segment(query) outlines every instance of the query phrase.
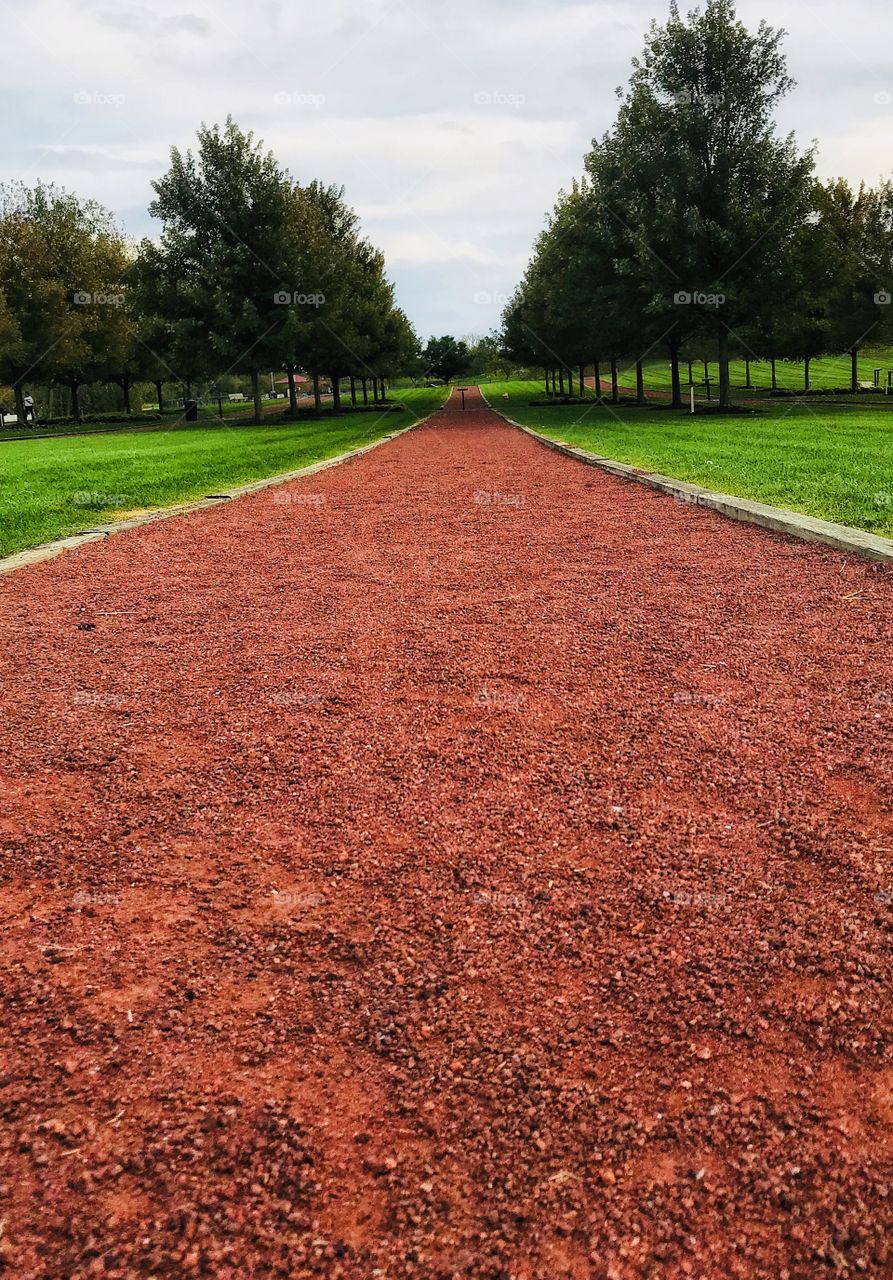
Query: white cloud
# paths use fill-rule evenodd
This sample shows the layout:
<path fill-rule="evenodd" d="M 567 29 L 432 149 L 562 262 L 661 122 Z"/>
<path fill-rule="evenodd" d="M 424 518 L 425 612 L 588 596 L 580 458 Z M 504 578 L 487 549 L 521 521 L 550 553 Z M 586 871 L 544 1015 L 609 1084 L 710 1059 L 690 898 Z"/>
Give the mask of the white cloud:
<path fill-rule="evenodd" d="M 167 158 L 160 149 L 148 146 L 136 146 L 125 144 L 65 144 L 47 143 L 38 149 L 48 155 L 57 155 L 69 162 L 83 161 L 88 164 L 97 161 L 105 161 L 116 169 L 127 166 L 151 169 L 154 173 L 165 164 Z"/>

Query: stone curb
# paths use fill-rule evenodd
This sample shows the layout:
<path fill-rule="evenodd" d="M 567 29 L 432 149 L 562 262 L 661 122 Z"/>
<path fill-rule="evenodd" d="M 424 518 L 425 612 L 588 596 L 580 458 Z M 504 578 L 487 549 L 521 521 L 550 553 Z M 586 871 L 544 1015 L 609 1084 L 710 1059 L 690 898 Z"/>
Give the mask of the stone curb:
<path fill-rule="evenodd" d="M 0 560 L 0 577 L 20 569 L 48 561 L 66 552 L 106 538 L 115 534 L 171 518 L 209 510 L 226 501 L 253 494 L 268 488 L 310 476 L 365 454 L 423 424 L 434 414 L 429 414 L 423 419 L 361 447 L 301 468 L 244 484 L 218 494 L 97 526 L 92 529 L 17 552 Z"/>
<path fill-rule="evenodd" d="M 819 543 L 893 566 L 893 540 L 855 528 L 750 500 L 708 490 L 694 484 L 647 471 L 565 444 L 513 420 L 483 398 L 498 416 L 546 446 L 572 459 L 601 469 L 620 478 L 637 481 L 667 494 L 677 500 L 715 510 L 727 517 L 811 542 Z"/>

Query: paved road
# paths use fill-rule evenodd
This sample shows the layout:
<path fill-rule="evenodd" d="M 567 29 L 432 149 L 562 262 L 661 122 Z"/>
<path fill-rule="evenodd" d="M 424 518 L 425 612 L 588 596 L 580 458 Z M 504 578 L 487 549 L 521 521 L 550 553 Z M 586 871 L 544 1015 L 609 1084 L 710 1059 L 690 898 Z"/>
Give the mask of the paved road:
<path fill-rule="evenodd" d="M 852 558 L 766 534 L 577 465 L 509 428 L 474 398 L 365 457 L 284 488 L 113 538 L 0 582 L 1 762 L 0 1276 L 43 1277 L 398 1277 L 542 1280 L 893 1275 L 893 810 L 892 577 Z"/>

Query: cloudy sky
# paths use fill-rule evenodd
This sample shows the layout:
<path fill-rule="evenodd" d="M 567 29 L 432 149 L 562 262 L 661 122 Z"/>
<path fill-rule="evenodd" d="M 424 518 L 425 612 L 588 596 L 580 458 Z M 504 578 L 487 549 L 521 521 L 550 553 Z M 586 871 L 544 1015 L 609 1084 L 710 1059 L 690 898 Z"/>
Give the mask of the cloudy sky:
<path fill-rule="evenodd" d="M 369 0 L 287 4 L 276 0 L 160 0 L 149 4 L 134 0 L 4 0 L 5 53 L 0 83 L 5 119 L 0 177 L 52 180 L 109 205 L 131 235 L 155 234 L 158 228 L 147 215 L 151 179 L 165 170 L 170 145 L 189 146 L 199 123 L 221 121 L 229 114 L 262 137 L 296 178 L 342 182 L 370 238 L 384 250 L 401 302 L 420 333 L 483 333 L 498 323 L 504 297 L 512 291 L 558 189 L 579 172 L 588 141 L 608 128 L 616 111 L 615 87 L 625 83 L 651 17 L 665 18 L 668 0 L 579 3 L 569 0 Z M 820 174 L 874 182 L 893 171 L 893 12 L 876 0 L 741 0 L 739 14 L 754 26 L 761 17 L 788 30 L 789 65 L 799 85 L 780 113 L 780 124 L 805 143 L 818 139 Z"/>

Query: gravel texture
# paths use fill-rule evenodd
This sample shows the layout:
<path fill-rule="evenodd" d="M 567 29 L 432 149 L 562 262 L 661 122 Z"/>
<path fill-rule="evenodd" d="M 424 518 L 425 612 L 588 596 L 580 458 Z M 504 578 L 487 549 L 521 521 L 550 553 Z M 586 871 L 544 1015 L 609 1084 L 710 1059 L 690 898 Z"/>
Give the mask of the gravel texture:
<path fill-rule="evenodd" d="M 893 576 L 859 560 L 746 527 L 565 460 L 504 424 L 469 393 L 469 412 L 446 411 L 378 451 L 297 483 L 98 543 L 0 582 L 0 836 L 2 985 L 0 999 L 0 1276 L 28 1280 L 158 1277 L 535 1280 L 784 1280 L 893 1275 L 893 607 Z"/>

